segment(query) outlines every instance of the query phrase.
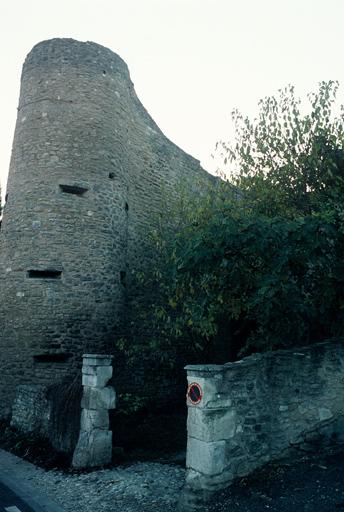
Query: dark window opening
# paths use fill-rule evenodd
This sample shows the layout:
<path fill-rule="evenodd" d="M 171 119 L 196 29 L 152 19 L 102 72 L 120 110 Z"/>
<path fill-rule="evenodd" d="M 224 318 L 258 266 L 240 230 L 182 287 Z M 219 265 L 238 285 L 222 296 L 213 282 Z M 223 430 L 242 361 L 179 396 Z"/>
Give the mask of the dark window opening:
<path fill-rule="evenodd" d="M 126 272 L 124 271 L 120 271 L 120 281 L 121 283 L 125 288 L 126 284 Z"/>
<path fill-rule="evenodd" d="M 129 208 L 129 206 L 127 202 L 125 204 L 125 211 L 128 212 Z"/>
<path fill-rule="evenodd" d="M 75 195 L 82 196 L 88 189 L 84 187 L 75 185 L 71 185 L 61 184 L 59 186 L 62 192 Z"/>
<path fill-rule="evenodd" d="M 39 279 L 60 279 L 61 277 L 62 271 L 58 270 L 51 269 L 41 270 L 32 269 L 28 270 L 28 278 Z"/>
<path fill-rule="evenodd" d="M 46 363 L 50 363 L 59 362 L 63 363 L 64 362 L 69 358 L 71 357 L 71 354 L 67 353 L 50 353 L 52 354 L 46 353 L 42 353 L 44 354 L 38 354 L 33 356 L 33 358 L 35 362 Z"/>
<path fill-rule="evenodd" d="M 110 179 L 114 179 L 115 175 L 115 173 L 114 172 L 110 172 L 109 175 L 109 177 Z"/>
<path fill-rule="evenodd" d="M 9 201 L 8 200 L 8 193 L 6 193 L 5 198 L 5 202 Z"/>
<path fill-rule="evenodd" d="M 104 69 L 103 71 L 103 75 L 105 76 L 106 75 L 106 71 Z"/>

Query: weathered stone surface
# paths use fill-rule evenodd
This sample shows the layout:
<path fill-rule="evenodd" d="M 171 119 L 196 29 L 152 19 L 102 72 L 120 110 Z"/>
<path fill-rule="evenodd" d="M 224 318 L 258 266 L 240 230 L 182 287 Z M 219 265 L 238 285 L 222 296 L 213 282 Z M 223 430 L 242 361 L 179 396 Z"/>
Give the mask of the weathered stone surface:
<path fill-rule="evenodd" d="M 320 407 L 318 411 L 319 416 L 319 420 L 322 421 L 327 420 L 333 417 L 333 414 L 329 408 L 325 407 Z"/>
<path fill-rule="evenodd" d="M 96 354 L 83 354 L 83 366 L 111 366 L 113 358 L 114 357 L 110 355 Z"/>
<path fill-rule="evenodd" d="M 82 374 L 87 375 L 97 375 L 101 373 L 104 373 L 104 369 L 106 369 L 105 372 L 106 373 L 112 376 L 112 372 L 113 372 L 112 366 L 108 365 L 91 365 L 83 364 L 82 369 Z"/>
<path fill-rule="evenodd" d="M 112 431 L 94 430 L 88 432 L 81 432 L 79 439 L 73 458 L 72 465 L 76 468 L 82 468 L 102 466 L 110 463 L 112 455 Z"/>
<path fill-rule="evenodd" d="M 212 408 L 216 409 L 221 408 L 225 408 L 231 405 L 231 399 L 222 393 L 223 387 L 223 376 L 221 371 L 216 372 L 212 372 L 206 377 L 202 376 L 205 374 L 196 371 L 192 371 L 192 374 L 187 377 L 189 385 L 195 382 L 201 387 L 203 395 L 201 400 L 197 407 L 198 408 Z M 187 406 L 193 407 L 193 404 L 188 400 Z M 211 367 L 217 367 L 219 366 L 211 365 Z"/>
<path fill-rule="evenodd" d="M 189 468 L 207 475 L 214 475 L 222 473 L 226 466 L 226 445 L 225 441 L 209 442 L 202 441 L 193 437 L 189 437 L 188 440 L 186 466 Z"/>
<path fill-rule="evenodd" d="M 320 442 L 327 443 L 344 439 L 344 340 L 340 339 L 311 346 L 295 351 L 281 351 L 251 356 L 238 362 L 221 365 L 187 366 L 188 383 L 196 382 L 202 387 L 203 395 L 200 404 L 194 405 L 188 400 L 187 492 L 208 492 L 221 489 L 231 483 L 234 478 L 245 476 L 268 461 L 277 459 L 295 446 L 309 450 Z"/>
<path fill-rule="evenodd" d="M 190 407 L 188 412 L 187 427 L 189 433 L 194 437 L 200 440 L 209 442 L 229 439 L 233 438 L 236 432 L 237 423 L 236 420 L 236 411 L 233 409 L 223 410 L 203 409 L 205 408 Z"/>
<path fill-rule="evenodd" d="M 96 410 L 83 409 L 81 415 L 81 421 L 80 428 L 82 432 L 87 431 L 91 431 L 95 429 L 108 430 L 109 428 L 109 418 L 108 411 L 104 409 Z"/>
<path fill-rule="evenodd" d="M 17 387 L 16 392 L 16 396 L 14 402 L 12 411 L 11 426 L 24 433 L 31 433 L 33 432 L 44 437 L 48 437 L 49 427 L 49 423 L 51 411 L 51 405 L 47 397 L 47 387 L 42 385 L 22 385 Z"/>
<path fill-rule="evenodd" d="M 166 138 L 137 98 L 126 64 L 118 55 L 98 44 L 67 39 L 53 39 L 37 44 L 28 55 L 23 67 L 17 120 L 0 236 L 0 351 L 3 356 L 0 362 L 0 415 L 9 414 L 16 386 L 23 383 L 49 385 L 62 381 L 64 377 L 77 374 L 81 354 L 105 352 L 113 351 L 115 333 L 127 334 L 133 296 L 138 294 L 131 277 L 133 271 L 140 270 L 149 257 L 146 248 L 147 235 L 159 213 L 165 210 L 167 194 L 177 195 L 181 185 L 189 188 L 208 176 L 198 163 Z M 116 378 L 125 390 L 128 385 L 142 387 L 142 379 L 133 379 L 124 362 Z M 171 388 L 172 395 L 174 387 L 166 385 L 161 393 Z M 142 369 L 150 363 L 142 359 Z"/>
<path fill-rule="evenodd" d="M 85 386 L 81 403 L 81 407 L 85 409 L 104 409 L 108 410 L 116 408 L 116 393 L 114 389 L 110 386 L 103 388 L 97 388 Z"/>
<path fill-rule="evenodd" d="M 82 382 L 83 386 L 95 387 L 104 388 L 112 376 L 112 367 L 108 366 L 86 366 L 88 367 L 83 367 L 82 372 Z"/>

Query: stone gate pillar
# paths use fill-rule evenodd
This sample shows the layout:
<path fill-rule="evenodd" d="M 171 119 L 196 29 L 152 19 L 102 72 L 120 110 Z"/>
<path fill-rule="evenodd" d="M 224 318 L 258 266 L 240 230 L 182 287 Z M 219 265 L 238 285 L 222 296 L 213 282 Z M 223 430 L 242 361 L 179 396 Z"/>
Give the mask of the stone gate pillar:
<path fill-rule="evenodd" d="M 217 488 L 222 488 L 223 481 L 229 480 L 226 471 L 227 462 L 226 455 L 226 440 L 233 435 L 231 425 L 233 425 L 233 411 L 229 408 L 230 400 L 227 393 L 223 393 L 223 375 L 224 367 L 220 365 L 190 365 L 186 367 L 188 384 L 187 397 L 188 416 L 187 425 L 188 432 L 186 466 L 187 471 L 185 486 L 181 494 L 179 504 L 179 511 L 185 511 L 202 510 L 204 505 L 209 499 Z"/>
<path fill-rule="evenodd" d="M 82 410 L 81 419 L 80 436 L 74 454 L 72 464 L 74 468 L 83 468 L 101 466 L 111 463 L 112 455 L 112 432 L 109 428 L 109 409 L 114 409 L 116 405 L 116 396 L 114 388 L 106 385 L 112 376 L 113 369 L 112 366 L 112 356 L 108 355 L 90 354 L 83 354 L 83 361 L 82 374 L 83 394 L 81 405 Z"/>

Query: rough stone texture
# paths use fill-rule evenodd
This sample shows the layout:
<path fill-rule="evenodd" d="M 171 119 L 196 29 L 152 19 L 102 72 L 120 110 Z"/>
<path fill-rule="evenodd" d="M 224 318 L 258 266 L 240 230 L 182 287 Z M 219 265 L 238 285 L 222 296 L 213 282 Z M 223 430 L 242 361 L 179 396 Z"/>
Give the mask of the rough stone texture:
<path fill-rule="evenodd" d="M 111 366 L 113 358 L 114 357 L 110 355 L 96 354 L 83 354 L 83 365 L 82 370 L 89 366 Z"/>
<path fill-rule="evenodd" d="M 83 409 L 81 415 L 81 431 L 91 431 L 95 429 L 105 430 L 109 430 L 109 415 L 106 409 L 95 410 Z"/>
<path fill-rule="evenodd" d="M 197 382 L 203 390 L 203 396 L 199 405 L 193 405 L 188 397 L 188 433 L 186 485 L 180 507 L 188 505 L 191 509 L 192 494 L 199 494 L 206 498 L 214 491 L 225 488 L 237 477 L 242 477 L 269 461 L 279 458 L 295 447 L 310 449 L 314 444 L 344 439 L 344 340 L 336 340 L 293 351 L 279 351 L 258 355 L 253 355 L 240 361 L 223 365 L 202 365 L 186 367 L 189 384 Z"/>
<path fill-rule="evenodd" d="M 111 352 L 116 333 L 125 331 L 130 313 L 130 297 L 137 292 L 132 289 L 131 272 L 140 268 L 144 257 L 144 241 L 157 213 L 163 210 L 168 192 L 175 193 L 180 183 L 191 184 L 208 176 L 196 160 L 186 154 L 164 136 L 137 98 L 126 65 L 120 57 L 98 44 L 67 39 L 54 39 L 37 44 L 27 57 L 23 67 L 19 104 L 0 240 L 0 416 L 9 416 L 17 384 L 53 385 L 78 372 L 81 354 L 87 351 Z M 134 382 L 123 370 L 116 378 Z"/>
<path fill-rule="evenodd" d="M 102 388 L 84 387 L 83 395 L 81 403 L 81 407 L 85 409 L 105 409 L 107 410 L 116 408 L 116 394 L 114 388 L 109 386 Z"/>
<path fill-rule="evenodd" d="M 101 356 L 86 354 L 83 357 L 82 375 L 84 393 L 81 402 L 82 411 L 81 415 L 79 439 L 73 455 L 72 465 L 76 468 L 87 468 L 105 465 L 110 463 L 112 458 L 112 433 L 110 430 L 108 409 L 115 409 L 115 393 L 112 387 L 104 387 L 112 375 L 112 356 Z M 107 362 L 108 366 L 103 365 Z"/>
<path fill-rule="evenodd" d="M 112 432 L 108 430 L 93 430 L 89 431 L 81 431 L 76 450 L 73 457 L 73 468 L 84 468 L 102 466 L 109 464 L 111 462 L 112 452 Z"/>
<path fill-rule="evenodd" d="M 112 367 L 108 366 L 83 366 L 82 371 L 82 382 L 83 386 L 95 387 L 104 388 L 112 376 Z"/>
<path fill-rule="evenodd" d="M 80 411 L 81 391 L 82 389 L 81 382 L 75 382 L 68 380 L 61 383 L 50 386 L 36 385 L 17 385 L 15 398 L 12 410 L 11 425 L 21 432 L 28 433 L 33 433 L 39 437 L 48 438 L 55 450 L 61 452 L 72 453 L 75 447 L 79 436 L 80 428 Z M 104 388 L 100 391 L 105 391 L 103 399 L 108 403 L 113 404 L 113 393 L 109 393 L 108 388 Z M 99 398 L 98 403 L 103 403 Z"/>
<path fill-rule="evenodd" d="M 23 385 L 17 387 L 15 399 L 13 404 L 12 413 L 11 426 L 25 433 L 35 433 L 43 437 L 47 437 L 48 435 L 51 410 L 51 405 L 47 396 L 47 390 L 46 386 L 38 385 Z"/>

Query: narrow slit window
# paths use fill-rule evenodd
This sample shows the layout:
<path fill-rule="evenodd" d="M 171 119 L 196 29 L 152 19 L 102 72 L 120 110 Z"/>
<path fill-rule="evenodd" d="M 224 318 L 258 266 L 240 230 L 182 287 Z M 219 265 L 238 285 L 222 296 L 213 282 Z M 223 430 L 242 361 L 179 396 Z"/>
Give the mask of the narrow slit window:
<path fill-rule="evenodd" d="M 120 281 L 121 283 L 125 288 L 126 284 L 126 272 L 124 271 L 120 271 Z"/>
<path fill-rule="evenodd" d="M 61 191 L 64 193 L 72 194 L 74 195 L 81 196 L 85 194 L 85 191 L 86 193 L 88 189 L 84 187 L 75 185 L 60 184 L 59 186 Z"/>
<path fill-rule="evenodd" d="M 28 278 L 35 279 L 60 279 L 61 277 L 62 272 L 61 270 L 49 269 L 43 270 L 32 269 L 28 270 Z"/>
<path fill-rule="evenodd" d="M 65 353 L 46 353 L 42 354 L 37 354 L 33 356 L 34 361 L 38 363 L 62 363 L 68 360 L 71 356 L 71 354 Z"/>

